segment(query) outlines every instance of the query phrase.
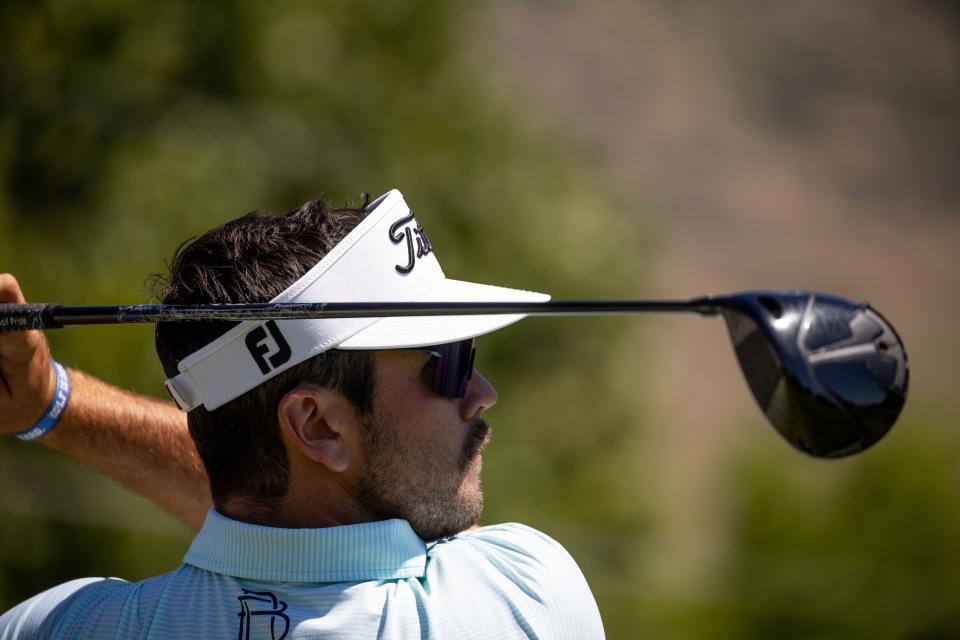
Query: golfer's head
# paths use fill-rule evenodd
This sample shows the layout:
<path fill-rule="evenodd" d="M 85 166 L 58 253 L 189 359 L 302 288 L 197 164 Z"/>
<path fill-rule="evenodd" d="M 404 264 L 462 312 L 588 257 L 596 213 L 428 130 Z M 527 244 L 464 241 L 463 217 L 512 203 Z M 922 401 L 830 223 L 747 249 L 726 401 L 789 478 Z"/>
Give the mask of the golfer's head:
<path fill-rule="evenodd" d="M 180 246 L 172 259 L 163 291 L 163 302 L 172 304 L 268 302 L 274 298 L 309 270 L 364 218 L 363 207 L 330 209 L 319 199 L 280 216 L 254 212 L 226 223 Z M 200 406 L 188 411 L 189 428 L 208 473 L 215 504 L 239 497 L 270 507 L 278 505 L 287 492 L 289 481 L 289 459 L 278 427 L 277 408 L 282 396 L 303 382 L 318 384 L 342 394 L 362 416 L 371 412 L 375 380 L 373 353 L 329 350 L 292 367 L 213 410 Z M 158 354 L 167 376 L 178 375 L 178 363 L 232 329 L 236 322 L 201 322 L 195 323 L 158 323 L 155 337 Z"/>
<path fill-rule="evenodd" d="M 187 406 L 190 429 L 208 473 L 215 504 L 241 500 L 268 510 L 279 508 L 288 496 L 292 476 L 299 474 L 337 483 L 375 517 L 405 517 L 424 539 L 453 534 L 476 521 L 482 508 L 479 453 L 489 434 L 480 416 L 497 398 L 487 380 L 473 372 L 470 338 L 520 318 L 490 319 L 371 319 L 332 326 L 329 321 L 288 321 L 277 323 L 172 323 L 157 325 L 157 349 L 173 388 L 195 398 Z M 544 299 L 542 295 L 445 280 L 428 240 L 396 191 L 369 207 L 330 209 L 317 200 L 281 216 L 250 214 L 219 227 L 177 249 L 162 297 L 169 304 L 265 302 L 291 296 L 321 296 L 332 290 L 348 296 L 354 288 L 375 300 L 474 297 Z M 212 367 L 218 357 L 238 365 Z M 339 340 L 331 349 L 329 335 Z"/>

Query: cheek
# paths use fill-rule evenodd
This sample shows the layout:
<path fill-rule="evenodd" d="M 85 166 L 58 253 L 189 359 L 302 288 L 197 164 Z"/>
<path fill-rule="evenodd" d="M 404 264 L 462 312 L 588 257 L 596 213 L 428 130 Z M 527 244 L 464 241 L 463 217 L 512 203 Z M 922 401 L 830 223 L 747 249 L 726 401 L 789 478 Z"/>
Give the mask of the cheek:
<path fill-rule="evenodd" d="M 389 452 L 382 451 L 392 459 L 391 466 L 401 468 L 404 475 L 411 474 L 425 484 L 429 484 L 438 477 L 445 476 L 458 465 L 465 442 L 463 429 L 459 422 L 450 419 L 451 410 L 446 407 L 446 402 L 421 403 L 420 408 L 409 405 L 389 407 L 379 415 L 379 424 L 386 432 L 382 441 L 389 448 Z"/>
<path fill-rule="evenodd" d="M 374 411 L 378 423 L 388 430 L 382 440 L 392 442 L 391 447 L 400 464 L 412 464 L 426 471 L 438 472 L 448 468 L 459 460 L 466 442 L 467 428 L 460 416 L 458 401 L 439 397 L 424 383 L 422 373 L 423 357 L 419 355 L 394 354 L 384 354 L 378 364 Z"/>
<path fill-rule="evenodd" d="M 442 398 L 433 393 L 423 381 L 420 368 L 403 362 L 391 364 L 403 364 L 407 366 L 382 366 L 379 371 L 374 407 L 381 424 L 388 425 L 398 435 L 422 445 L 429 443 L 448 444 L 462 443 L 464 428 L 459 416 L 459 410 L 457 402 Z"/>
<path fill-rule="evenodd" d="M 392 358 L 383 357 L 378 362 L 376 378 L 375 405 L 385 410 L 401 411 L 420 406 L 429 399 L 430 391 L 423 382 L 421 374 L 422 364 L 416 357 L 408 356 L 396 356 Z"/>
<path fill-rule="evenodd" d="M 454 453 L 459 454 L 464 444 L 463 428 L 455 418 L 455 411 L 440 410 L 406 411 L 395 409 L 381 414 L 381 424 L 390 429 L 399 449 L 428 463 L 435 459 L 449 458 Z M 433 409 L 445 409 L 445 407 L 429 407 Z"/>

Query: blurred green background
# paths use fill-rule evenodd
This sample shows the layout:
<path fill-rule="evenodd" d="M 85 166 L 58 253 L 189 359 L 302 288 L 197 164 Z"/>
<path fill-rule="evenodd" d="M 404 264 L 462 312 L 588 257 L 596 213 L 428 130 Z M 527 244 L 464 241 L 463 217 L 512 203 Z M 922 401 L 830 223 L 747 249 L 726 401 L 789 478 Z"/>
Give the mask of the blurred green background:
<path fill-rule="evenodd" d="M 870 452 L 844 461 L 816 461 L 796 454 L 766 426 L 737 370 L 722 323 L 688 318 L 532 319 L 481 340 L 480 366 L 498 387 L 501 402 L 488 414 L 496 436 L 485 457 L 486 522 L 521 521 L 544 530 L 569 548 L 591 583 L 611 638 L 960 638 L 960 399 L 960 341 L 955 330 L 960 234 L 960 13 L 952 2 L 588 2 L 305 1 L 193 3 L 59 0 L 0 4 L 0 270 L 14 272 L 31 300 L 79 304 L 145 301 L 144 277 L 159 271 L 180 241 L 252 209 L 283 211 L 321 194 L 335 202 L 400 187 L 427 229 L 448 275 L 578 297 L 680 297 L 766 287 L 821 289 L 874 303 L 899 329 L 912 359 L 911 398 L 896 429 Z M 139 579 L 175 568 L 191 538 L 190 530 L 150 504 L 43 447 L 0 441 L 0 610 L 72 576 L 111 575 Z M 150 327 L 66 329 L 49 335 L 56 358 L 121 386 L 163 396 Z"/>

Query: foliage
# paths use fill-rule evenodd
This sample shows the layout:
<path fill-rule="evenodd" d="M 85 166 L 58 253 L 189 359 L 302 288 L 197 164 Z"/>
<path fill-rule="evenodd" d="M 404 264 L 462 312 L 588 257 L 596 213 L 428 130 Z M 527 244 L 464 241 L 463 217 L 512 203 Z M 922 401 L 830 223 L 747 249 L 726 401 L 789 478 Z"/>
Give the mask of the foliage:
<path fill-rule="evenodd" d="M 632 292 L 639 262 L 633 255 L 638 235 L 559 142 L 536 133 L 487 92 L 457 47 L 462 5 L 435 0 L 397 3 L 288 1 L 279 3 L 99 2 L 5 3 L 0 10 L 2 166 L 6 178 L 0 199 L 0 269 L 14 271 L 31 299 L 83 304 L 141 301 L 143 277 L 164 268 L 164 261 L 183 239 L 256 207 L 280 212 L 323 193 L 334 202 L 399 186 L 419 215 L 450 276 L 543 290 L 566 297 Z M 632 434 L 623 424 L 635 422 L 632 390 L 607 379 L 625 358 L 623 323 L 586 328 L 576 321 L 530 321 L 481 341 L 481 365 L 499 387 L 502 403 L 489 414 L 497 434 L 487 462 L 488 519 L 524 520 L 549 530 L 577 551 L 599 546 L 593 531 L 607 532 L 604 553 L 583 553 L 587 570 L 612 573 L 642 531 L 641 510 L 619 490 L 622 477 L 592 472 Z M 0 501 L 7 540 L 44 540 L 27 558 L 13 558 L 14 544 L 0 551 L 0 608 L 78 573 L 113 573 L 134 579 L 173 568 L 188 540 L 187 536 L 132 533 L 120 512 L 144 507 L 128 495 L 109 493 L 118 515 L 95 527 L 63 503 L 105 490 L 103 481 L 78 475 L 72 463 L 6 441 L 7 460 L 36 455 L 44 462 L 16 486 L 47 484 L 30 507 L 12 494 Z M 50 337 L 57 358 L 122 386 L 163 394 L 149 327 L 106 327 L 54 332 Z M 148 543 L 151 552 L 134 563 L 122 552 L 136 543 Z M 154 512 L 146 519 L 164 529 L 164 517 Z M 92 543 L 118 552 L 86 553 Z M 24 477 L 8 464 L 0 475 Z"/>
<path fill-rule="evenodd" d="M 282 211 L 323 193 L 334 202 L 399 186 L 417 212 L 450 276 L 548 291 L 559 297 L 628 296 L 641 289 L 643 234 L 563 142 L 530 125 L 534 118 L 489 91 L 460 48 L 467 3 L 442 0 L 208 3 L 50 0 L 0 3 L 0 270 L 15 272 L 31 300 L 71 303 L 142 301 L 144 276 L 159 270 L 180 241 L 254 208 Z M 650 579 L 651 533 L 658 527 L 637 454 L 645 445 L 643 380 L 653 375 L 638 358 L 644 339 L 620 320 L 532 319 L 481 340 L 480 366 L 497 384 L 501 401 L 489 414 L 496 436 L 484 459 L 488 521 L 519 520 L 543 529 L 563 542 L 577 558 L 595 591 L 610 637 L 746 638 L 771 637 L 953 637 L 960 635 L 958 486 L 952 434 L 915 412 L 896 429 L 926 437 L 885 443 L 853 461 L 805 461 L 789 450 L 744 449 L 733 455 L 716 492 L 727 516 L 704 534 L 718 541 L 719 556 L 698 589 L 676 593 Z M 39 446 L 0 441 L 0 610 L 56 582 L 83 575 L 114 575 L 138 579 L 176 567 L 191 533 L 152 506 Z M 125 387 L 162 395 L 150 327 L 103 327 L 50 333 L 57 358 Z"/>
<path fill-rule="evenodd" d="M 913 420 L 899 426 L 926 434 L 893 446 L 879 446 L 842 474 L 831 474 L 831 483 L 772 467 L 756 456 L 747 456 L 738 468 L 739 489 L 730 550 L 721 579 L 742 598 L 738 637 L 766 637 L 781 629 L 791 629 L 790 637 L 947 638 L 960 634 L 960 595 L 957 572 L 960 562 L 960 515 L 952 506 L 960 503 L 953 436 L 934 435 L 937 421 Z"/>

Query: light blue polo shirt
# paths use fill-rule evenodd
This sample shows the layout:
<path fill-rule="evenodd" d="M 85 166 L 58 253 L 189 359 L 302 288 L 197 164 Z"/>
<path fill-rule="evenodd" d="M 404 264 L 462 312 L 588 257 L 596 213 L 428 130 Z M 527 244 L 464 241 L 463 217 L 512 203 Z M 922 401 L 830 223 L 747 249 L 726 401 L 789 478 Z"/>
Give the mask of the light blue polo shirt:
<path fill-rule="evenodd" d="M 519 523 L 488 526 L 428 545 L 417 536 L 404 519 L 317 529 L 282 529 L 251 525 L 228 519 L 212 509 L 178 570 L 133 584 L 114 578 L 88 578 L 65 583 L 29 599 L 0 617 L 0 640 L 19 638 L 137 638 L 164 639 L 180 638 L 256 640 L 410 638 L 563 638 L 586 640 L 604 638 L 596 602 L 576 562 L 554 539 Z"/>

